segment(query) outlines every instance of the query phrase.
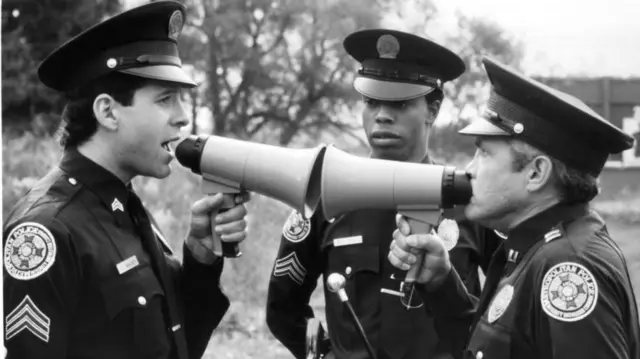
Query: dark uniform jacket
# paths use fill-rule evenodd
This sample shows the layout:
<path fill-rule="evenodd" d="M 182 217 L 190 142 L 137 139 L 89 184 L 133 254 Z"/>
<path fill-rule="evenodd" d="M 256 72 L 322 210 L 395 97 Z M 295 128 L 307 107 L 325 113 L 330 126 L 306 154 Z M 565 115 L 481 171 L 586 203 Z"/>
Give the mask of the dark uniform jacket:
<path fill-rule="evenodd" d="M 195 260 L 185 245 L 182 265 L 174 256 L 154 222 L 147 216 L 137 196 L 112 174 L 74 150 L 66 151 L 60 165 L 43 178 L 13 209 L 4 226 L 4 280 L 5 340 L 9 358 L 201 358 L 212 334 L 228 308 L 229 302 L 218 286 L 223 265 L 222 259 L 211 265 L 203 265 Z M 129 215 L 137 210 L 137 216 Z"/>
<path fill-rule="evenodd" d="M 397 211 L 361 210 L 341 216 L 330 224 L 321 217 L 321 209 L 309 220 L 305 220 L 294 210 L 284 227 L 281 242 L 269 284 L 266 313 L 268 326 L 276 338 L 298 358 L 305 358 L 305 330 L 307 318 L 315 317 L 309 302 L 321 274 L 325 279 L 333 272 L 343 273 L 347 280 L 345 289 L 360 321 L 379 358 L 430 358 L 437 353 L 449 352 L 452 342 L 447 338 L 439 337 L 432 318 L 422 307 L 422 300 L 416 291 L 411 304 L 414 308 L 407 310 L 397 295 L 401 281 L 391 278 L 394 269 L 387 259 L 393 232 L 396 228 L 395 219 Z M 478 267 L 487 268 L 492 254 L 499 244 L 498 236 L 478 237 L 477 228 L 466 223 L 460 223 L 460 236 L 457 246 L 450 252 L 452 260 L 472 293 L 479 293 Z M 356 330 L 353 322 L 346 308 L 335 293 L 330 292 L 325 286 L 326 319 L 333 352 L 337 358 L 368 358 L 366 346 Z"/>
<path fill-rule="evenodd" d="M 640 332 L 637 306 L 624 257 L 616 243 L 611 239 L 604 221 L 585 204 L 575 205 L 558 205 L 526 221 L 510 232 L 508 238 L 492 260 L 483 292 L 478 304 L 476 299 L 469 296 L 454 270 L 437 291 L 428 293 L 422 289 L 428 307 L 438 315 L 438 321 L 466 321 L 471 327 L 471 338 L 466 344 L 465 358 L 505 359 L 509 358 L 568 359 L 609 358 L 640 359 Z"/>

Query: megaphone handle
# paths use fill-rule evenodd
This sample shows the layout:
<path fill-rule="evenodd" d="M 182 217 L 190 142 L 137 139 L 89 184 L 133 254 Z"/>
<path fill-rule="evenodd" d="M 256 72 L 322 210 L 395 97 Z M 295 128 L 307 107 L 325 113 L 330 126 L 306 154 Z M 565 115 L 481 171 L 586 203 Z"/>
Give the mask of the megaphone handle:
<path fill-rule="evenodd" d="M 407 272 L 404 281 L 406 283 L 412 283 L 416 281 L 419 271 L 423 264 L 425 254 L 423 250 L 418 253 L 414 253 L 417 259 Z M 410 230 L 412 234 L 429 233 L 433 230 L 433 224 L 422 222 L 408 217 L 408 222 L 410 226 Z"/>
<path fill-rule="evenodd" d="M 242 255 L 238 243 L 232 242 L 231 243 L 222 241 L 218 235 L 215 230 L 215 224 L 212 220 L 212 231 L 214 248 L 213 250 L 215 255 L 230 258 L 236 258 Z M 235 193 L 225 194 L 224 202 L 223 206 L 219 209 L 218 213 L 223 213 L 227 211 L 235 206 Z"/>

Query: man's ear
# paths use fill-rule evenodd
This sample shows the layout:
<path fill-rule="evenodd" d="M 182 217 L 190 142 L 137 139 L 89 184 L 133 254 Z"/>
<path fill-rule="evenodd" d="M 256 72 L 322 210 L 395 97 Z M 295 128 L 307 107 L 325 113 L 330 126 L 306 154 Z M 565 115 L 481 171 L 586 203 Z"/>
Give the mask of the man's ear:
<path fill-rule="evenodd" d="M 441 104 L 441 100 L 433 100 L 435 101 L 427 102 L 428 115 L 427 122 L 428 125 L 432 125 L 435 121 L 439 112 L 439 111 Z"/>
<path fill-rule="evenodd" d="M 551 180 L 553 171 L 553 163 L 548 156 L 537 156 L 534 160 L 530 162 L 527 175 L 527 184 L 526 188 L 531 192 L 539 190 L 546 186 L 549 181 Z"/>
<path fill-rule="evenodd" d="M 101 126 L 111 131 L 114 131 L 118 129 L 118 118 L 114 115 L 116 104 L 117 104 L 115 100 L 112 96 L 103 93 L 99 95 L 94 99 L 93 106 L 93 111 L 94 115 L 100 126 Z"/>

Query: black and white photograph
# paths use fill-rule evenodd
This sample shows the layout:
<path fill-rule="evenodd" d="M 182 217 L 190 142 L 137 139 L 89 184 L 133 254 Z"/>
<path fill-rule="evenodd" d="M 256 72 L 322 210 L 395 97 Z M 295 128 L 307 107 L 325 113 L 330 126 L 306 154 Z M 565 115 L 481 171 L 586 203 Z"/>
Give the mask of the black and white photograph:
<path fill-rule="evenodd" d="M 640 0 L 212 0 L 2 0 L 1 5 L 2 195 L 3 278 L 0 359 L 640 359 Z"/>

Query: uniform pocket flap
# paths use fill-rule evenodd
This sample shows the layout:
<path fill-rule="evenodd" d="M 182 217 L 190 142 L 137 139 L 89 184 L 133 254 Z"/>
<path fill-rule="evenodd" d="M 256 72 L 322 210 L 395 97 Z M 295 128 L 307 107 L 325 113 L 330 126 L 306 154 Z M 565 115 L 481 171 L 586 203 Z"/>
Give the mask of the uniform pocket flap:
<path fill-rule="evenodd" d="M 333 247 L 329 254 L 329 264 L 331 269 L 345 274 L 349 276 L 355 273 L 368 271 L 369 272 L 379 273 L 380 269 L 380 265 L 379 250 L 377 246 L 365 245 L 351 245 L 353 246 Z"/>
<path fill-rule="evenodd" d="M 114 318 L 121 312 L 126 309 L 141 308 L 145 308 L 154 295 L 164 295 L 162 288 L 150 265 L 145 265 L 122 275 L 107 280 L 100 285 L 100 288 L 106 308 L 108 314 L 110 318 Z"/>
<path fill-rule="evenodd" d="M 468 347 L 467 354 L 467 358 L 475 358 L 479 357 L 501 359 L 510 359 L 511 336 L 508 330 L 500 325 L 488 323 L 484 317 L 482 317 L 472 334 Z"/>

